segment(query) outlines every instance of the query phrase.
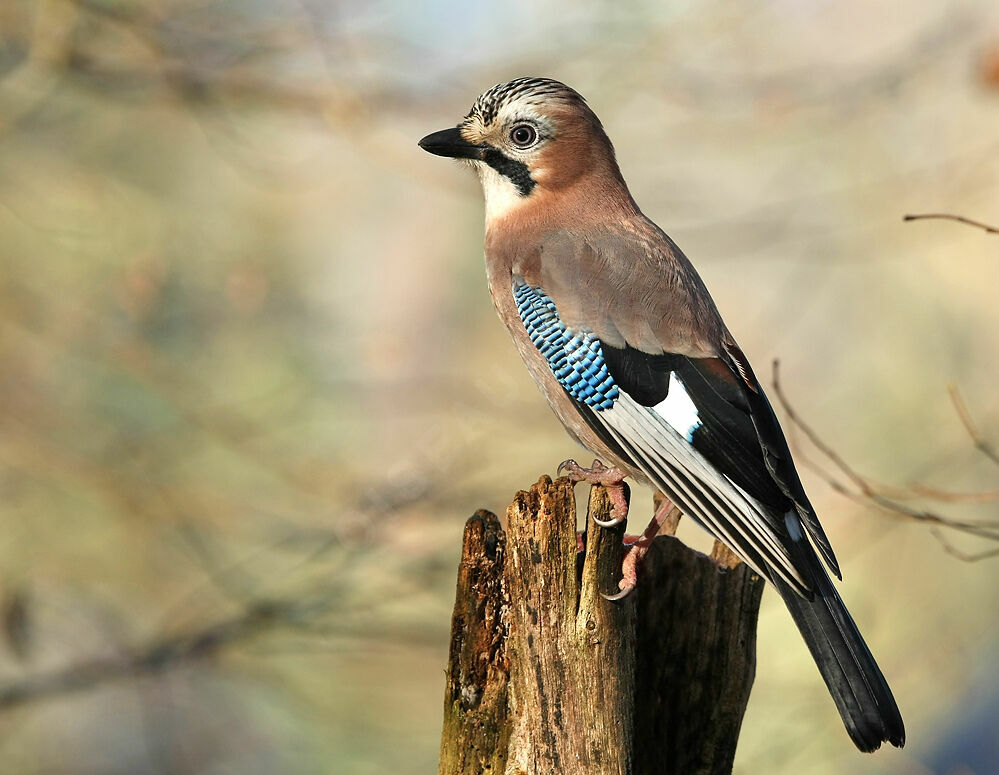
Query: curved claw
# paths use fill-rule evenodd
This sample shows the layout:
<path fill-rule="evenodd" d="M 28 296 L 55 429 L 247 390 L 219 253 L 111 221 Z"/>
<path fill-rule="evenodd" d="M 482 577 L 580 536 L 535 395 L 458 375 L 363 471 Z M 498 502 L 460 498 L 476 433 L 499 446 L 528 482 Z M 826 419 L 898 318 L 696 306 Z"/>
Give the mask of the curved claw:
<path fill-rule="evenodd" d="M 578 467 L 578 463 L 573 459 L 567 459 L 562 461 L 559 465 L 556 470 L 556 475 L 561 476 L 565 471 L 571 467 Z"/>
<path fill-rule="evenodd" d="M 619 517 L 613 517 L 607 520 L 602 520 L 595 517 L 593 519 L 595 524 L 603 528 L 612 528 L 620 524 L 625 521 L 625 518 Z"/>
<path fill-rule="evenodd" d="M 616 602 L 626 599 L 636 588 L 634 584 L 623 587 L 617 594 L 609 595 L 601 593 L 601 596 L 606 600 L 612 602 Z"/>

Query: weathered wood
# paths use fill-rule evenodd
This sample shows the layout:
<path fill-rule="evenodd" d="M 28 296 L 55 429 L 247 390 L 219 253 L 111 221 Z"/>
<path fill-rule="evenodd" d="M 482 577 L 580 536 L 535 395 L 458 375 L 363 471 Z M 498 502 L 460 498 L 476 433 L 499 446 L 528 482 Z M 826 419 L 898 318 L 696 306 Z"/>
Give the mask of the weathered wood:
<path fill-rule="evenodd" d="M 638 591 L 621 603 L 608 602 L 599 593 L 616 591 L 623 552 L 623 525 L 607 530 L 594 525 L 594 518 L 607 519 L 611 509 L 604 487 L 591 488 L 583 556 L 577 552 L 576 513 L 572 482 L 544 477 L 529 491 L 519 493 L 508 510 L 506 538 L 493 515 L 481 511 L 467 523 L 453 620 L 439 775 L 504 772 L 510 775 L 606 773 L 610 775 L 729 774 L 754 673 L 755 630 L 762 583 L 745 565 L 724 571 L 716 560 L 691 550 L 672 537 L 656 539 L 640 572 Z"/>
<path fill-rule="evenodd" d="M 634 618 L 629 606 L 619 606 L 602 599 L 599 591 L 615 589 L 615 573 L 620 569 L 624 525 L 608 530 L 587 530 L 588 543 L 581 575 L 577 575 L 576 513 L 572 482 L 564 478 L 553 482 L 545 476 L 529 493 L 519 493 L 508 513 L 508 557 L 505 575 L 510 601 L 511 707 L 513 722 L 508 773 L 597 772 L 616 775 L 630 772 L 634 672 L 620 667 L 634 663 Z M 609 514 L 609 502 L 604 488 L 592 488 L 588 528 L 594 514 Z"/>
<path fill-rule="evenodd" d="M 640 571 L 636 612 L 636 720 L 634 772 L 685 775 L 726 775 L 731 772 L 741 725 L 755 675 L 756 624 L 764 583 L 749 567 L 742 563 L 730 570 L 715 563 L 714 555 L 721 554 L 729 563 L 732 558 L 716 550 L 711 558 L 692 550 L 672 536 L 656 539 Z"/>
<path fill-rule="evenodd" d="M 452 623 L 444 706 L 444 715 L 439 770 L 442 775 L 469 775 L 504 772 L 510 731 L 508 720 L 508 670 L 505 615 L 506 597 L 502 580 L 506 542 L 506 537 L 496 516 L 488 511 L 480 510 L 466 522 Z"/>

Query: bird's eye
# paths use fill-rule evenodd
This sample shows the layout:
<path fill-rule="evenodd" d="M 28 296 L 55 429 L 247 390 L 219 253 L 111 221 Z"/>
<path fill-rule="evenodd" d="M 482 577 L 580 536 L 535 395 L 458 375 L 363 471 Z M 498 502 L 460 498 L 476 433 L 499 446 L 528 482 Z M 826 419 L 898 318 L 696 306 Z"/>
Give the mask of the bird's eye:
<path fill-rule="evenodd" d="M 532 126 L 528 124 L 521 124 L 512 129 L 509 136 L 514 145 L 523 148 L 529 147 L 537 141 L 538 137 L 536 129 Z"/>

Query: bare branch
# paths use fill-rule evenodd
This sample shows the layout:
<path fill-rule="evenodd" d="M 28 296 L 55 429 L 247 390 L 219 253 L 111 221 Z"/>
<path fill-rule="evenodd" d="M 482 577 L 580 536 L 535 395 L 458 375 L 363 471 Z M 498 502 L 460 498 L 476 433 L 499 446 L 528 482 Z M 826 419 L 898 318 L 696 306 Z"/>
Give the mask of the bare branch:
<path fill-rule="evenodd" d="M 983 437 L 972 419 L 965 403 L 956 385 L 950 383 L 948 390 L 955 409 L 964 426 L 977 448 L 992 461 L 999 465 L 999 453 L 991 443 Z"/>
<path fill-rule="evenodd" d="M 938 219 L 949 220 L 964 224 L 981 229 L 988 233 L 999 234 L 999 228 L 982 222 L 973 220 L 960 215 L 941 213 L 930 213 L 928 214 L 908 214 L 903 217 L 903 221 L 911 221 L 929 219 Z"/>
<path fill-rule="evenodd" d="M 976 553 L 966 553 L 956 548 L 946 537 L 940 529 L 935 527 L 930 529 L 931 534 L 936 538 L 946 552 L 951 555 L 966 562 L 975 562 L 994 557 L 999 556 L 999 548 L 995 548 Z"/>
<path fill-rule="evenodd" d="M 6 710 L 37 700 L 90 689 L 106 683 L 143 674 L 154 674 L 217 655 L 224 648 L 253 638 L 278 627 L 296 625 L 316 601 L 289 600 L 259 601 L 239 615 L 192 631 L 155 640 L 146 646 L 120 656 L 97 658 L 0 686 L 0 709 Z"/>
<path fill-rule="evenodd" d="M 795 449 L 796 456 L 818 474 L 833 490 L 862 505 L 872 506 L 889 515 L 926 523 L 942 528 L 947 528 L 988 540 L 999 541 L 999 520 L 961 520 L 936 511 L 917 508 L 898 502 L 903 499 L 920 497 L 946 502 L 988 501 L 996 498 L 998 494 L 994 491 L 965 494 L 943 492 L 924 485 L 902 489 L 882 486 L 855 470 L 799 416 L 783 392 L 779 377 L 779 359 L 773 361 L 772 382 L 778 401 L 792 423 L 792 431 L 799 428 L 808 439 L 833 465 L 846 482 L 810 459 L 801 450 Z M 945 549 L 954 556 L 973 561 L 999 555 L 999 550 L 989 550 L 979 555 L 965 555 L 948 544 L 941 542 Z M 965 424 L 976 443 L 981 438 L 969 418 Z M 958 410 L 964 420 L 967 412 L 962 403 Z M 987 442 L 983 442 L 988 450 L 992 451 Z"/>

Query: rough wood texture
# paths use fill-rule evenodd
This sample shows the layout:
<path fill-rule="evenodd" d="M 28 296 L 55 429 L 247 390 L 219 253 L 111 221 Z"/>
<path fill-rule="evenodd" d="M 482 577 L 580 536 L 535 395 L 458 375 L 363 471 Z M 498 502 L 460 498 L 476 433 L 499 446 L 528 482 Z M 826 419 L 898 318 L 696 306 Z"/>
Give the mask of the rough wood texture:
<path fill-rule="evenodd" d="M 508 720 L 508 665 L 506 654 L 505 594 L 502 579 L 506 537 L 495 514 L 481 510 L 466 522 L 452 623 L 444 707 L 444 715 L 439 772 L 449 775 L 504 772 L 510 731 Z"/>
<path fill-rule="evenodd" d="M 683 773 L 687 775 L 723 775 L 731 772 L 740 729 L 755 674 L 756 623 L 764 582 L 744 563 L 728 571 L 711 558 L 694 551 L 672 536 L 656 539 L 639 574 L 636 644 L 636 739 L 646 742 L 635 747 L 634 766 L 635 773 Z"/>
<path fill-rule="evenodd" d="M 755 630 L 762 583 L 745 565 L 728 570 L 670 537 L 657 539 L 641 569 L 639 590 L 622 603 L 607 602 L 599 593 L 616 591 L 623 551 L 623 526 L 602 530 L 592 519 L 607 519 L 611 507 L 603 487 L 591 488 L 584 555 L 578 554 L 573 486 L 568 480 L 543 478 L 528 492 L 519 492 L 509 509 L 506 536 L 493 515 L 481 511 L 467 522 L 452 629 L 439 775 L 462 773 L 658 775 L 730 773 L 738 734 L 754 676 Z"/>
<path fill-rule="evenodd" d="M 615 573 L 620 569 L 624 524 L 610 530 L 590 529 L 593 513 L 608 515 L 610 507 L 604 488 L 592 488 L 586 547 L 581 577 L 577 575 L 576 517 L 572 483 L 565 478 L 552 483 L 546 476 L 528 493 L 519 493 L 508 512 L 509 553 L 505 573 L 510 601 L 511 707 L 513 722 L 508 773 L 597 772 L 613 775 L 628 773 L 633 728 L 632 705 L 620 700 L 633 695 L 634 672 L 621 666 L 634 664 L 634 617 L 629 606 L 613 605 L 600 596 L 600 590 L 616 590 Z"/>

